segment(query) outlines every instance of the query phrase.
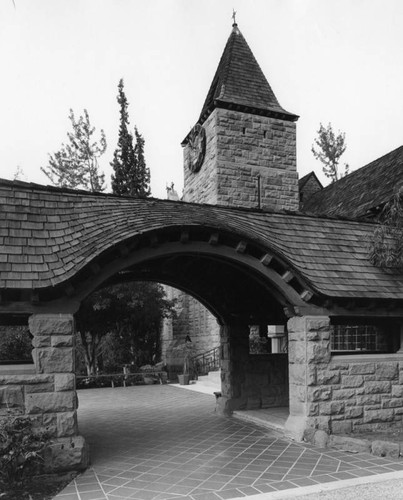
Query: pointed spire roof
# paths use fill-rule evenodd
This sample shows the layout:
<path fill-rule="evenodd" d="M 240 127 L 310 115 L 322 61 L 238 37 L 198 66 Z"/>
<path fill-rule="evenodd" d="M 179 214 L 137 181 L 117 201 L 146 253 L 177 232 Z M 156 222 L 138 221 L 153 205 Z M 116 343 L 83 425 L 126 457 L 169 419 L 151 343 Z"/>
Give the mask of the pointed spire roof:
<path fill-rule="evenodd" d="M 280 118 L 290 121 L 296 121 L 298 116 L 288 112 L 281 107 L 259 65 L 235 22 L 226 45 L 201 112 L 199 123 L 203 123 L 215 107 L 231 109 L 237 109 L 254 114 L 258 114 Z"/>

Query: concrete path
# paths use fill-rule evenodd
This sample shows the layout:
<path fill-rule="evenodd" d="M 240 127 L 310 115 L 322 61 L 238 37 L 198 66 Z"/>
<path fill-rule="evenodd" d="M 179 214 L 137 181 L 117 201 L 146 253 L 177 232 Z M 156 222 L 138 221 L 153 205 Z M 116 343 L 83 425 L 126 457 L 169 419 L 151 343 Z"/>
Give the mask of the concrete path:
<path fill-rule="evenodd" d="M 59 500 L 120 500 L 127 499 L 152 500 L 224 500 L 257 495 L 256 499 L 289 498 L 307 493 L 310 500 L 320 491 L 343 486 L 353 486 L 363 481 L 380 480 L 383 474 L 390 474 L 389 478 L 403 475 L 403 462 L 379 458 L 365 454 L 349 454 L 337 451 L 317 449 L 311 446 L 289 441 L 276 432 L 215 413 L 215 399 L 213 395 L 184 390 L 167 385 L 85 390 L 79 391 L 79 432 L 85 436 L 91 447 L 92 467 L 55 498 Z M 332 498 L 321 493 L 320 498 Z"/>

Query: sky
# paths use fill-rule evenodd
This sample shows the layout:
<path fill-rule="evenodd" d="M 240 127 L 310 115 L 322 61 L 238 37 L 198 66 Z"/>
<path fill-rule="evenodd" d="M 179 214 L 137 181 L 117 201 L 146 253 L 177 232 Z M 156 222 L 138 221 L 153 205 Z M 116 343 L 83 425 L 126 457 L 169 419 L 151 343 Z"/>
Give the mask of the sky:
<path fill-rule="evenodd" d="M 118 138 L 119 110 L 116 98 L 118 81 L 123 77 L 129 106 L 130 128 L 136 126 L 145 139 L 145 156 L 151 175 L 151 188 L 153 197 L 166 198 L 166 186 L 173 182 L 180 195 L 183 187 L 183 167 L 181 142 L 197 120 L 231 29 L 233 8 L 236 12 L 237 23 L 283 108 L 300 116 L 297 125 L 297 167 L 300 177 L 313 170 L 326 185 L 321 165 L 312 155 L 311 148 L 320 124 L 332 123 L 334 130 L 345 132 L 347 148 L 342 158 L 353 171 L 403 144 L 401 120 L 403 113 L 403 1 L 396 0 L 0 0 L 0 178 L 13 179 L 18 166 L 23 170 L 22 180 L 44 184 L 50 183 L 40 169 L 48 164 L 49 153 L 55 153 L 66 140 L 70 125 L 68 117 L 71 107 L 78 117 L 87 108 L 93 126 L 105 131 L 108 149 L 99 162 L 110 190 L 111 162 Z"/>

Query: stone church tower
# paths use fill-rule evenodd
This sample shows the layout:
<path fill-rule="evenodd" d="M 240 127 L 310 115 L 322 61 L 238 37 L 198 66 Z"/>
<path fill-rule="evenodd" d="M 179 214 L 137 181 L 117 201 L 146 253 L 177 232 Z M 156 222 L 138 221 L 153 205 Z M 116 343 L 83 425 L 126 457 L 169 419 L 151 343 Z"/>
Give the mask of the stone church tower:
<path fill-rule="evenodd" d="M 197 122 L 182 143 L 184 154 L 184 188 L 183 201 L 278 211 L 297 211 L 299 207 L 298 178 L 296 167 L 296 123 L 298 116 L 288 112 L 281 107 L 265 76 L 237 25 L 233 24 L 232 31 L 226 45 Z M 190 336 L 194 345 L 194 355 L 219 345 L 219 327 L 213 316 L 194 298 L 170 290 L 168 294 L 178 296 L 178 321 L 164 325 L 162 348 L 163 358 L 169 365 L 179 358 L 175 353 L 183 342 L 186 335 Z"/>
<path fill-rule="evenodd" d="M 182 143 L 184 150 L 184 201 L 251 208 L 258 208 L 260 197 L 260 207 L 274 211 L 285 210 L 298 211 L 298 178 L 296 168 L 296 124 L 297 116 L 284 110 L 280 105 L 253 54 L 238 27 L 234 24 L 197 123 Z"/>

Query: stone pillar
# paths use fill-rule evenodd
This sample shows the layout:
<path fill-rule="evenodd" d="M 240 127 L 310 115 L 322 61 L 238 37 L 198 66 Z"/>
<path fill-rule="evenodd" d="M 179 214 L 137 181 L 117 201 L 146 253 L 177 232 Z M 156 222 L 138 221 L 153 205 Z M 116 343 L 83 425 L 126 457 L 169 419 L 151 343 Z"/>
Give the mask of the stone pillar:
<path fill-rule="evenodd" d="M 326 317 L 318 317 L 308 316 L 306 317 L 294 317 L 288 321 L 289 385 L 290 415 L 285 426 L 286 435 L 300 441 L 309 430 L 318 429 L 328 431 L 329 417 L 318 415 L 318 402 L 327 398 L 328 388 L 316 384 L 318 367 L 321 370 L 329 364 L 331 355 L 330 336 L 330 319 Z"/>
<path fill-rule="evenodd" d="M 221 368 L 222 396 L 219 400 L 219 407 L 222 412 L 227 414 L 246 405 L 246 398 L 242 396 L 242 385 L 245 380 L 249 357 L 249 329 L 248 325 L 236 324 L 227 324 L 222 326 L 220 331 L 222 351 Z"/>
<path fill-rule="evenodd" d="M 37 375 L 42 382 L 30 386 L 30 390 L 25 393 L 25 414 L 29 415 L 39 426 L 46 430 L 56 439 L 52 439 L 52 445 L 48 450 L 46 461 L 47 470 L 64 470 L 85 468 L 88 464 L 88 451 L 83 438 L 78 436 L 77 417 L 77 397 L 75 385 L 74 358 L 74 319 L 72 315 L 66 314 L 36 314 L 29 317 L 29 328 L 33 337 L 33 356 Z"/>

